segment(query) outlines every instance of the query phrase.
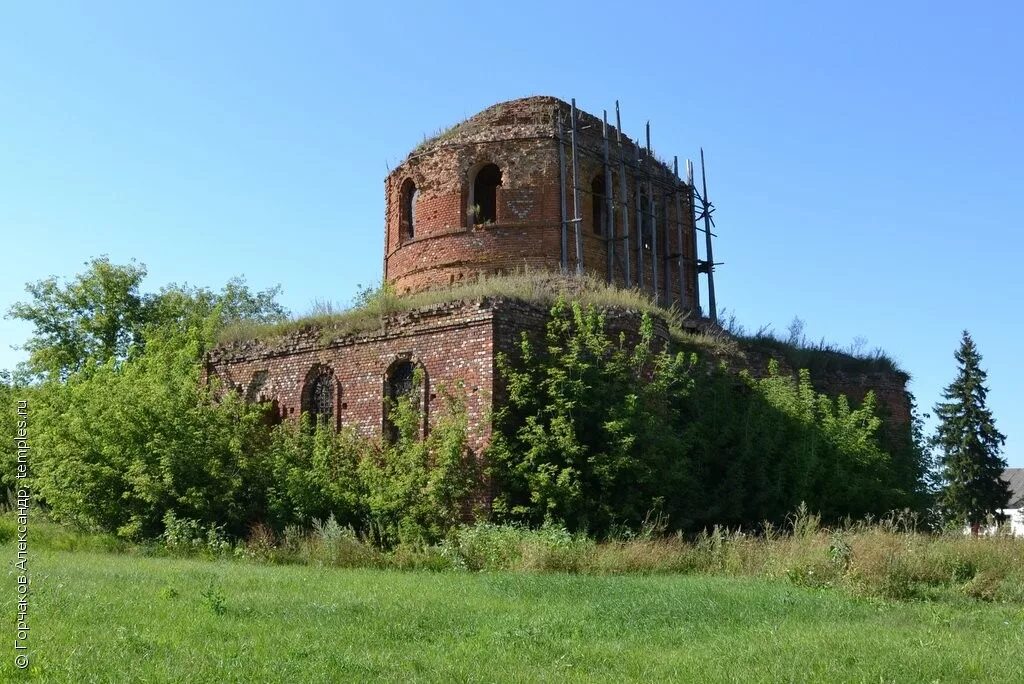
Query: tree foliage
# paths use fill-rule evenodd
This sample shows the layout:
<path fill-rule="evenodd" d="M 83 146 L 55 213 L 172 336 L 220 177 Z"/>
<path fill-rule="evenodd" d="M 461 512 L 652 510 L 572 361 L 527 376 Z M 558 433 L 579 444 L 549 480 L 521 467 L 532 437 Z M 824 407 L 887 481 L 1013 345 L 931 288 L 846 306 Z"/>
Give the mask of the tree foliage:
<path fill-rule="evenodd" d="M 131 352 L 139 353 L 145 343 L 147 329 L 173 325 L 182 330 L 201 325 L 216 329 L 237 321 L 272 322 L 282 320 L 287 313 L 276 300 L 279 287 L 254 293 L 241 278 L 232 278 L 219 293 L 205 288 L 169 285 L 156 293 L 143 294 L 140 287 L 147 273 L 144 263 L 114 264 L 105 255 L 86 262 L 87 270 L 62 284 L 54 277 L 27 284 L 28 301 L 14 303 L 7 316 L 33 325 L 33 332 L 23 348 L 29 352 L 27 371 L 36 377 L 65 380 L 91 363 L 122 362 Z M 213 338 L 208 334 L 204 346 Z"/>
<path fill-rule="evenodd" d="M 944 402 L 936 404 L 935 413 L 939 421 L 933 443 L 939 450 L 944 486 L 939 500 L 949 519 L 975 526 L 985 521 L 988 516 L 994 516 L 1009 504 L 1010 494 L 1008 484 L 1000 478 L 1008 463 L 1000 455 L 1006 437 L 996 428 L 993 416 L 986 404 L 988 390 L 986 386 L 987 374 L 980 366 L 981 355 L 967 330 L 962 333 L 961 345 L 954 355 L 958 365 L 957 376 L 943 391 Z"/>
<path fill-rule="evenodd" d="M 29 366 L 32 372 L 62 379 L 81 369 L 89 359 L 122 359 L 126 357 L 129 347 L 138 340 L 145 306 L 139 288 L 146 273 L 145 266 L 137 264 L 115 265 L 105 255 L 86 262 L 87 270 L 62 285 L 54 276 L 25 286 L 31 300 L 16 303 L 9 309 L 8 316 L 33 324 L 34 332 L 23 348 L 29 352 Z"/>
<path fill-rule="evenodd" d="M 61 287 L 53 279 L 29 288 L 37 297 L 14 313 L 36 324 L 30 343 L 38 381 L 30 387 L 7 374 L 0 376 L 0 398 L 6 406 L 25 393 L 32 393 L 33 491 L 55 519 L 136 539 L 161 537 L 172 524 L 176 530 L 217 530 L 241 537 L 257 522 L 279 529 L 332 517 L 387 544 L 402 540 L 434 541 L 466 515 L 480 483 L 468 446 L 468 424 L 460 392 L 438 387 L 444 402 L 428 436 L 419 434 L 424 418 L 412 395 L 399 398 L 389 410 L 399 438 L 386 444 L 358 436 L 351 427 L 337 433 L 325 424 L 310 426 L 308 418 L 272 427 L 265 421 L 266 406 L 247 404 L 237 392 L 200 382 L 201 359 L 221 327 L 242 320 L 269 322 L 285 316 L 274 291 L 252 292 L 241 279 L 233 279 L 221 290 L 172 285 L 152 294 L 139 293 L 144 267 L 114 265 L 104 257 L 90 262 L 88 271 Z"/>
<path fill-rule="evenodd" d="M 256 458 L 261 442 L 261 411 L 230 393 L 218 402 L 200 380 L 197 359 L 202 344 L 200 328 L 183 333 L 151 334 L 144 353 L 119 364 L 112 360 L 87 366 L 63 383 L 51 382 L 44 387 L 31 415 L 35 424 L 34 488 L 56 518 L 114 532 L 131 539 L 160 535 L 165 514 L 171 510 L 176 516 L 239 531 L 262 510 L 261 493 L 250 473 L 261 468 Z"/>

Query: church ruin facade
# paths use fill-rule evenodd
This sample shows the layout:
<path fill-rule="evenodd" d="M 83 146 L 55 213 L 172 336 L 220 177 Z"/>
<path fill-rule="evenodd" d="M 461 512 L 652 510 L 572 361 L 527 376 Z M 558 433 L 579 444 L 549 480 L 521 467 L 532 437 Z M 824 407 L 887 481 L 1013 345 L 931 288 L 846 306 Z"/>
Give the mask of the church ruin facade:
<path fill-rule="evenodd" d="M 554 97 L 530 97 L 495 105 L 417 146 L 385 179 L 384 280 L 398 296 L 408 297 L 427 290 L 442 290 L 527 269 L 570 277 L 581 274 L 617 287 L 638 289 L 664 308 L 674 307 L 687 314 L 686 325 L 705 325 L 715 317 L 710 207 L 703 192 L 694 187 L 692 166 L 658 161 L 647 140 L 641 145 L 607 122 Z M 276 340 L 251 340 L 220 347 L 208 353 L 204 369 L 207 379 L 243 394 L 249 401 L 269 403 L 272 420 L 297 419 L 304 413 L 337 429 L 349 426 L 368 438 L 387 438 L 389 401 L 404 393 L 418 392 L 425 434 L 442 408 L 444 388 L 461 388 L 470 425 L 470 447 L 479 453 L 490 440 L 490 416 L 503 391 L 496 366 L 498 353 L 513 351 L 522 331 L 542 331 L 548 311 L 527 302 L 492 297 L 452 298 L 386 315 L 370 329 L 327 335 L 321 329 L 303 329 Z M 847 377 L 821 378 L 823 388 L 859 399 L 871 388 L 897 419 L 910 421 L 903 377 Z M 608 311 L 606 316 L 612 329 L 636 331 L 640 318 L 635 311 Z M 663 321 L 655 321 L 656 334 L 667 342 L 669 333 Z"/>

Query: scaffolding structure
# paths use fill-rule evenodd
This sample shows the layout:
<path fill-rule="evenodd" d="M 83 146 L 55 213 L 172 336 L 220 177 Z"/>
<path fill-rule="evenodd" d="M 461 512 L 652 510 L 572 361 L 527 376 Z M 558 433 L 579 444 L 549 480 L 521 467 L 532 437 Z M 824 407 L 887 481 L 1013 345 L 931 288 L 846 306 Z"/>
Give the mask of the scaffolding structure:
<path fill-rule="evenodd" d="M 708 198 L 704 153 L 701 148 L 701 190 L 695 187 L 693 163 L 686 159 L 686 181 L 679 177 L 678 157 L 674 157 L 671 169 L 655 158 L 652 151 L 650 121 L 645 124 L 645 146 L 623 139 L 619 101 L 615 102 L 615 160 L 606 109 L 601 117 L 601 146 L 594 147 L 581 141 L 579 133 L 595 124 L 583 125 L 575 102 L 572 98 L 567 122 L 562 107 L 557 108 L 555 126 L 559 164 L 561 222 L 561 271 L 584 273 L 583 222 L 580 200 L 581 193 L 590 197 L 596 209 L 598 196 L 603 204 L 598 231 L 605 245 L 605 278 L 608 283 L 622 282 L 626 287 L 652 291 L 655 302 L 664 306 L 677 306 L 683 311 L 701 312 L 699 274 L 706 275 L 708 295 L 707 318 L 717 321 L 714 280 L 715 262 L 713 255 L 714 206 Z M 604 182 L 601 194 L 580 181 L 580 155 L 601 165 Z M 698 258 L 697 232 L 704 232 L 705 259 Z M 616 199 L 613 176 L 618 173 L 618 195 Z M 672 252 L 670 236 L 674 232 L 676 250 Z M 567 195 L 571 191 L 572 212 L 570 216 Z M 689 255 L 683 245 L 688 236 L 690 244 Z M 678 300 L 674 300 L 673 288 L 678 284 Z M 575 253 L 574 265 L 570 263 L 570 250 Z M 692 296 L 686 285 L 693 282 Z M 670 221 L 670 206 L 675 219 Z M 651 282 L 645 282 L 649 270 Z"/>

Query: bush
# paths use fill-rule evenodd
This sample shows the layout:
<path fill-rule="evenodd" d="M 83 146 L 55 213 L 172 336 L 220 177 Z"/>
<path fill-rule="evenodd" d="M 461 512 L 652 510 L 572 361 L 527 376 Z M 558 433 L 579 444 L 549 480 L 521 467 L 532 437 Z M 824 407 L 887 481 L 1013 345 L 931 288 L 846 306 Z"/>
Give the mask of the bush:
<path fill-rule="evenodd" d="M 168 511 L 164 517 L 164 531 L 160 538 L 165 547 L 173 552 L 186 553 L 207 552 L 213 554 L 222 554 L 230 551 L 232 547 L 222 527 L 217 525 L 205 525 L 195 520 L 178 518 L 173 511 Z"/>
<path fill-rule="evenodd" d="M 40 391 L 33 410 L 36 445 L 32 488 L 57 520 L 92 529 L 111 531 L 126 539 L 153 539 L 163 534 L 166 514 L 194 521 L 203 526 L 222 525 L 231 533 L 239 534 L 254 511 L 264 508 L 260 459 L 255 457 L 265 436 L 259 407 L 247 406 L 232 392 L 219 401 L 201 384 L 195 360 L 200 343 L 195 334 L 151 336 L 144 355 L 119 363 L 113 360 L 87 367 L 64 383 L 50 381 Z"/>
<path fill-rule="evenodd" d="M 468 420 L 461 388 L 439 387 L 443 407 L 426 437 L 422 437 L 423 413 L 417 403 L 418 391 L 410 392 L 388 407 L 390 422 L 394 427 L 395 438 L 375 451 L 370 451 L 358 463 L 358 476 L 365 492 L 371 534 L 377 543 L 387 547 L 399 544 L 425 545 L 435 543 L 444 537 L 445 533 L 470 517 L 473 502 L 480 486 L 477 459 L 468 447 Z M 418 387 L 422 381 L 422 374 L 418 369 L 413 384 Z"/>
<path fill-rule="evenodd" d="M 676 530 L 694 531 L 717 525 L 752 528 L 766 521 L 778 524 L 803 501 L 829 522 L 885 513 L 906 498 L 888 453 L 881 448 L 873 394 L 855 408 L 842 396 L 834 399 L 816 392 L 805 370 L 796 377 L 782 374 L 773 360 L 762 378 L 701 365 L 696 355 L 658 348 L 650 318 L 643 317 L 638 340 L 610 339 L 598 310 L 558 301 L 541 341 L 523 333 L 515 355 L 499 354 L 498 366 L 507 388 L 507 400 L 495 414 L 495 433 L 489 452 L 490 472 L 498 493 L 493 506 L 497 520 L 536 526 L 550 520 L 570 529 L 602 536 L 617 528 L 638 529 L 654 510 L 664 516 Z"/>

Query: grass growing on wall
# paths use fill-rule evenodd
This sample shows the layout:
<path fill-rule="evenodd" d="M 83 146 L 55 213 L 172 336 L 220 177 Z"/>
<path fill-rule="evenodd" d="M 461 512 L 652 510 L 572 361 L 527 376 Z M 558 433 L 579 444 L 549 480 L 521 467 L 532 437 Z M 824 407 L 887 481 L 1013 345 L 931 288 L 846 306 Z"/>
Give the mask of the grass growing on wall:
<path fill-rule="evenodd" d="M 219 334 L 219 343 L 224 344 L 254 339 L 270 341 L 301 330 L 318 329 L 327 338 L 380 329 L 386 316 L 451 302 L 472 302 L 487 299 L 510 299 L 549 308 L 560 298 L 599 308 L 617 308 L 651 314 L 665 321 L 671 329 L 681 332 L 683 317 L 677 310 L 657 306 L 649 296 L 637 290 L 618 288 L 591 276 L 567 277 L 540 271 L 523 270 L 509 275 L 481 278 L 476 281 L 444 289 L 430 290 L 401 296 L 388 286 L 360 291 L 351 307 L 344 308 L 325 302 L 316 303 L 311 311 L 281 323 L 271 324 L 246 324 L 227 327 Z"/>
<path fill-rule="evenodd" d="M 360 291 L 350 306 L 344 307 L 325 301 L 317 302 L 305 313 L 276 324 L 242 323 L 228 326 L 219 332 L 218 343 L 225 346 L 255 340 L 269 344 L 300 331 L 318 331 L 324 343 L 342 336 L 380 330 L 389 316 L 445 303 L 478 301 L 486 299 L 507 299 L 549 308 L 560 299 L 602 309 L 623 309 L 647 314 L 664 321 L 673 340 L 682 347 L 726 360 L 752 353 L 780 359 L 791 369 L 807 368 L 815 375 L 820 372 L 836 370 L 854 373 L 871 372 L 902 372 L 894 360 L 879 349 L 864 353 L 806 339 L 785 340 L 763 331 L 748 335 L 742 328 L 731 330 L 705 326 L 697 330 L 683 326 L 687 317 L 677 309 L 658 306 L 645 292 L 610 285 L 603 280 L 590 275 L 568 277 L 548 272 L 523 269 L 511 274 L 490 277 L 444 289 L 430 290 L 408 295 L 399 295 L 387 285 Z"/>

